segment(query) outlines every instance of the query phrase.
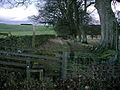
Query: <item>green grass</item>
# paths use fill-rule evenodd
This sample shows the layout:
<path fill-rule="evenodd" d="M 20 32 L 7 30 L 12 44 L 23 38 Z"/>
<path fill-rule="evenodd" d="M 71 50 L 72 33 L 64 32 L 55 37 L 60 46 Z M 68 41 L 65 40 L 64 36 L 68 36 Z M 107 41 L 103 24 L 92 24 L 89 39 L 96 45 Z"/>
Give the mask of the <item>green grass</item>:
<path fill-rule="evenodd" d="M 104 53 L 106 54 L 103 54 L 97 58 L 102 59 L 115 55 L 116 53 L 116 51 L 112 50 L 109 50 Z"/>
<path fill-rule="evenodd" d="M 3 33 L 11 33 L 13 35 L 18 36 L 31 35 L 32 35 L 32 31 L 33 29 L 32 25 L 12 25 L 4 24 L 0 24 L 0 32 Z M 48 26 L 36 26 L 36 35 L 47 34 L 51 34 L 49 35 L 53 34 L 51 35 L 55 34 L 56 36 L 56 32 L 54 31 L 52 26 L 46 27 Z"/>

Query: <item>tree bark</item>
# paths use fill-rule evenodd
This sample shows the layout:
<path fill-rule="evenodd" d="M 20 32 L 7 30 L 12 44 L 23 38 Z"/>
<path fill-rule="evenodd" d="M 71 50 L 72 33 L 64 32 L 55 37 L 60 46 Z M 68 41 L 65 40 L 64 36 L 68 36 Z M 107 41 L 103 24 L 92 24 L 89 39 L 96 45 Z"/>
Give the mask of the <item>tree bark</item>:
<path fill-rule="evenodd" d="M 81 41 L 82 43 L 86 43 L 87 45 L 87 36 L 83 27 L 81 31 L 82 33 L 82 37 Z"/>
<path fill-rule="evenodd" d="M 111 0 L 96 0 L 96 5 L 95 5 L 98 11 L 99 17 L 100 17 L 101 29 L 101 38 L 100 45 L 103 47 L 105 47 L 109 49 L 116 49 L 116 44 L 117 46 L 116 40 L 117 42 L 118 37 L 116 37 L 117 35 L 116 31 L 117 33 L 117 27 L 116 29 L 117 25 L 117 21 L 111 7 Z"/>
<path fill-rule="evenodd" d="M 87 43 L 87 35 L 86 35 L 86 32 L 85 32 L 83 24 L 81 25 L 82 40 L 81 41 L 82 43 Z M 87 0 L 84 0 L 85 1 L 85 4 L 84 4 L 84 13 L 83 13 L 84 15 L 83 16 L 87 13 Z M 81 20 L 81 23 L 83 23 L 83 21 L 82 21 L 83 19 Z M 81 18 L 83 18 L 81 17 Z"/>
<path fill-rule="evenodd" d="M 80 29 L 79 20 L 80 19 L 79 16 L 79 6 L 77 4 L 77 0 L 74 0 L 73 8 L 74 8 L 75 15 L 75 19 L 74 23 L 75 21 L 76 32 L 78 37 L 79 37 L 77 41 L 81 41 L 81 33 Z"/>

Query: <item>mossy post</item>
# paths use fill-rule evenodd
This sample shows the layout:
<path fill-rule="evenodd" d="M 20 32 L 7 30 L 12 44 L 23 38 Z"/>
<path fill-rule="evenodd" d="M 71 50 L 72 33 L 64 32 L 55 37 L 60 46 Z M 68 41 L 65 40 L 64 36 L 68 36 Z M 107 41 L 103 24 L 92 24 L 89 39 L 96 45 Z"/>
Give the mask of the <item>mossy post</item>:
<path fill-rule="evenodd" d="M 67 79 L 66 74 L 67 76 L 67 52 L 65 52 L 63 51 L 62 64 L 62 79 L 65 80 Z"/>
<path fill-rule="evenodd" d="M 33 30 L 32 43 L 32 47 L 34 50 L 35 46 L 35 31 L 36 33 L 35 25 L 33 25 Z"/>
<path fill-rule="evenodd" d="M 42 68 L 39 72 L 39 78 L 42 82 L 43 78 L 43 70 Z"/>
<path fill-rule="evenodd" d="M 30 61 L 28 60 L 26 60 L 26 65 L 27 63 L 26 67 L 26 71 L 27 83 L 27 90 L 30 90 L 29 85 L 30 73 Z"/>

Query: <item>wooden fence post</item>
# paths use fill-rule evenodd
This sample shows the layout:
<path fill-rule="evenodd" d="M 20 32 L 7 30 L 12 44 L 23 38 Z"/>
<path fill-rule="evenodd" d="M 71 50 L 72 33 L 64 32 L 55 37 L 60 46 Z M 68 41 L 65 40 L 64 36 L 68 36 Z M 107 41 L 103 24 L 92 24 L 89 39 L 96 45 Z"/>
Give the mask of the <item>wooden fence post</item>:
<path fill-rule="evenodd" d="M 30 61 L 28 60 L 26 60 L 26 66 L 27 64 L 26 68 L 26 72 L 27 82 L 27 90 L 30 90 L 29 85 L 30 73 Z"/>
<path fill-rule="evenodd" d="M 36 30 L 35 25 L 33 25 L 33 31 L 32 42 L 32 48 L 35 48 L 35 33 L 36 32 L 35 28 Z"/>
<path fill-rule="evenodd" d="M 63 51 L 62 66 L 62 78 L 63 80 L 67 79 L 66 74 L 67 76 L 67 52 L 65 52 Z"/>
<path fill-rule="evenodd" d="M 40 77 L 39 77 L 42 82 L 43 78 L 43 69 L 41 69 L 39 73 Z"/>

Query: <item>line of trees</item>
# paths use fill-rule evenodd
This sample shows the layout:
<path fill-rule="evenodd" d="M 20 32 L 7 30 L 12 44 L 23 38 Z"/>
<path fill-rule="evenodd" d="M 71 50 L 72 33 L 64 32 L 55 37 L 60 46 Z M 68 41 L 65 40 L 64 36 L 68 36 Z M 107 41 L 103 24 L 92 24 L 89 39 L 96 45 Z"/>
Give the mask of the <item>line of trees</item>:
<path fill-rule="evenodd" d="M 117 1 L 119 2 L 119 0 L 97 0 L 89 0 L 47 0 L 45 6 L 41 9 L 39 5 L 37 6 L 39 11 L 39 15 L 38 16 L 34 16 L 31 18 L 35 18 L 37 21 L 38 19 L 41 20 L 46 21 L 53 24 L 55 26 L 55 30 L 59 33 L 57 34 L 68 34 L 74 37 L 79 36 L 79 40 L 83 42 L 83 43 L 87 43 L 87 36 L 85 30 L 84 31 L 85 26 L 89 24 L 91 20 L 89 13 L 87 13 L 87 9 L 90 5 L 95 3 L 95 5 L 95 6 L 98 11 L 99 17 L 100 17 L 101 29 L 101 37 L 100 46 L 101 48 L 116 49 L 118 46 L 118 23 L 114 13 L 111 7 L 111 2 L 114 1 L 114 3 Z M 39 19 L 42 17 L 44 19 Z"/>
<path fill-rule="evenodd" d="M 57 35 L 70 35 L 75 38 L 77 37 L 75 36 L 79 36 L 79 41 L 82 41 L 83 43 L 87 43 L 87 37 L 86 33 L 84 29 L 85 26 L 89 24 L 92 19 L 90 15 L 89 14 L 88 12 L 87 14 L 87 9 L 90 5 L 94 4 L 94 2 L 90 2 L 89 0 L 89 2 L 86 0 L 78 0 L 80 1 L 76 0 L 47 0 L 45 6 L 41 8 L 39 4 L 37 4 L 38 12 L 39 10 L 39 15 L 30 17 L 30 19 L 31 19 L 38 22 L 42 22 L 42 21 L 46 22 L 50 24 L 53 24 L 57 33 L 59 34 Z"/>

